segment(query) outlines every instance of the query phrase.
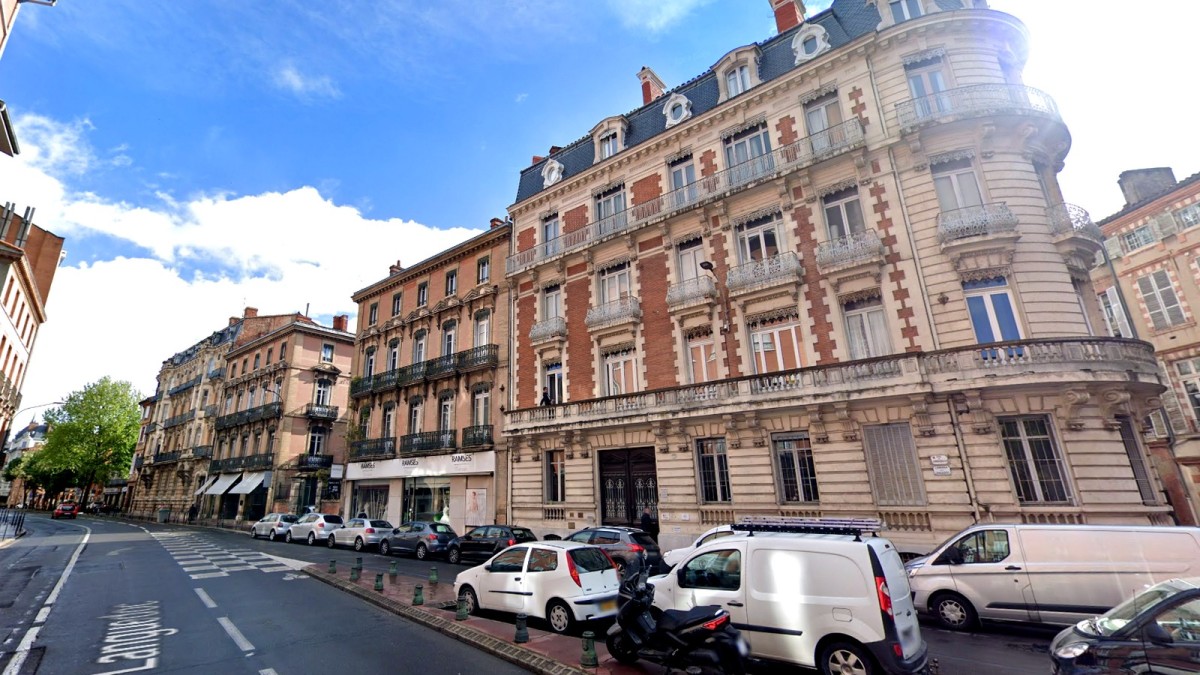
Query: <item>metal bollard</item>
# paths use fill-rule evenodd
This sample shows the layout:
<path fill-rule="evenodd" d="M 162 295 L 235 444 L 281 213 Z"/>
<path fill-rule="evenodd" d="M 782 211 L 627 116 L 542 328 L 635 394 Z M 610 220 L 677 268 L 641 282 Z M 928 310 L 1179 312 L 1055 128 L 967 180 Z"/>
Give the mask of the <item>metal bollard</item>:
<path fill-rule="evenodd" d="M 431 566 L 429 574 L 429 583 L 434 584 L 438 584 L 438 572 L 436 566 Z"/>
<path fill-rule="evenodd" d="M 352 567 L 350 570 L 350 575 L 349 580 L 353 582 L 358 581 L 360 577 L 360 572 L 359 568 Z"/>
<path fill-rule="evenodd" d="M 328 569 L 328 573 L 332 574 L 336 574 L 336 566 L 337 560 L 330 560 Z"/>
<path fill-rule="evenodd" d="M 390 564 L 389 570 L 388 572 L 389 576 L 393 577 L 397 576 L 398 572 L 398 562 L 393 560 Z"/>
<path fill-rule="evenodd" d="M 415 606 L 423 605 L 424 600 L 423 597 L 423 590 L 422 585 L 418 584 L 414 588 L 414 594 L 412 604 Z"/>
<path fill-rule="evenodd" d="M 940 671 L 940 665 L 936 657 L 930 661 L 927 671 L 929 675 L 939 675 Z"/>
<path fill-rule="evenodd" d="M 598 667 L 598 660 L 594 645 L 594 633 L 591 631 L 583 631 L 583 651 L 580 660 L 580 665 L 584 667 Z"/>
<path fill-rule="evenodd" d="M 469 610 L 466 599 L 462 597 L 458 597 L 455 618 L 456 621 L 465 621 L 469 616 Z"/>
<path fill-rule="evenodd" d="M 374 591 L 383 591 L 384 589 L 383 581 L 384 573 L 377 573 L 374 586 Z"/>
<path fill-rule="evenodd" d="M 361 557 L 356 557 L 356 561 L 354 567 L 357 569 L 361 571 L 363 568 L 363 558 Z"/>
<path fill-rule="evenodd" d="M 529 640 L 529 636 L 527 626 L 527 615 L 523 613 L 518 613 L 516 616 L 514 642 L 519 644 L 522 643 L 527 643 Z"/>

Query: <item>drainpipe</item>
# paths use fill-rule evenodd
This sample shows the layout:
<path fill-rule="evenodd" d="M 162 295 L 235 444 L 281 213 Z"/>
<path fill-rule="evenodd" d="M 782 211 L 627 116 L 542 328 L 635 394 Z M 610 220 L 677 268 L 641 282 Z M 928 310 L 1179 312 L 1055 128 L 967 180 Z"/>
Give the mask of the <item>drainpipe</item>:
<path fill-rule="evenodd" d="M 964 439 L 962 435 L 959 416 L 956 407 L 955 401 L 952 397 L 947 399 L 947 404 L 951 419 L 956 444 L 961 458 L 966 485 L 975 523 L 981 522 L 978 502 Z"/>
<path fill-rule="evenodd" d="M 1113 285 L 1116 290 L 1121 306 L 1121 310 L 1131 333 L 1132 339 L 1139 339 L 1137 329 L 1129 310 L 1129 306 L 1127 302 L 1122 288 L 1119 282 L 1119 278 L 1113 262 L 1107 251 L 1107 248 L 1102 245 L 1101 250 L 1106 265 L 1113 280 Z"/>

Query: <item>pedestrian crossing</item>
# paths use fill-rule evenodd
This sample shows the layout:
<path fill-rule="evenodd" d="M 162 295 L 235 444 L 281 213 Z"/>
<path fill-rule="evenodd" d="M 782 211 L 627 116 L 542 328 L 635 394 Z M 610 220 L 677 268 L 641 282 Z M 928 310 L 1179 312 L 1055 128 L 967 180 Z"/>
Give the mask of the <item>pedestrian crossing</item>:
<path fill-rule="evenodd" d="M 228 576 L 232 573 L 245 571 L 276 572 L 292 572 L 294 568 L 285 564 L 279 559 L 260 552 L 247 549 L 226 549 L 192 531 L 152 532 L 153 537 L 168 551 L 184 572 L 189 574 L 191 579 L 208 579 Z"/>

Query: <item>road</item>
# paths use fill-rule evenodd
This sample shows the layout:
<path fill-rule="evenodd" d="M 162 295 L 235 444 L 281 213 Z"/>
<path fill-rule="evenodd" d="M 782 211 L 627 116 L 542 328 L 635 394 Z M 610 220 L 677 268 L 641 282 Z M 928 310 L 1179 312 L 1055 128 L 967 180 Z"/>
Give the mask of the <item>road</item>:
<path fill-rule="evenodd" d="M 133 523 L 87 517 L 72 521 L 54 521 L 32 513 L 25 524 L 30 534 L 0 550 L 0 627 L 6 639 L 0 644 L 2 675 L 93 675 L 140 672 L 296 674 L 318 672 L 388 672 L 404 668 L 405 659 L 422 654 L 421 671 L 433 675 L 478 672 L 501 675 L 526 671 L 374 607 L 297 572 L 309 561 L 326 563 L 333 557 L 348 565 L 359 553 L 251 541 L 248 536 L 205 529 Z M 428 573 L 429 564 L 403 560 L 406 571 Z"/>

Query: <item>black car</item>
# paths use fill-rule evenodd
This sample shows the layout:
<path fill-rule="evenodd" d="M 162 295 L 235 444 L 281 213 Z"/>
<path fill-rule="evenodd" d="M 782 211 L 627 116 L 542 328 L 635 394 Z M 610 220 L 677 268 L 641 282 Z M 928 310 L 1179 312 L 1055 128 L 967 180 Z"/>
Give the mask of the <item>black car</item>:
<path fill-rule="evenodd" d="M 662 560 L 661 549 L 650 534 L 638 528 L 618 526 L 599 526 L 578 531 L 565 538 L 569 541 L 574 541 L 598 546 L 606 551 L 617 566 L 618 574 L 623 576 L 625 568 L 634 557 L 641 555 L 644 563 L 653 575 L 662 571 Z"/>
<path fill-rule="evenodd" d="M 458 563 L 462 560 L 471 558 L 486 559 L 511 546 L 521 543 L 537 541 L 536 535 L 527 528 L 516 526 L 498 525 L 479 526 L 450 541 L 447 552 L 449 563 Z"/>
<path fill-rule="evenodd" d="M 1083 621 L 1059 633 L 1051 644 L 1050 652 L 1054 675 L 1087 675 L 1138 673 L 1195 673 L 1200 671 L 1200 578 L 1169 580 L 1150 587 L 1101 616 Z"/>

